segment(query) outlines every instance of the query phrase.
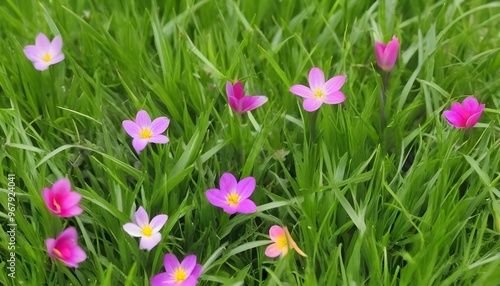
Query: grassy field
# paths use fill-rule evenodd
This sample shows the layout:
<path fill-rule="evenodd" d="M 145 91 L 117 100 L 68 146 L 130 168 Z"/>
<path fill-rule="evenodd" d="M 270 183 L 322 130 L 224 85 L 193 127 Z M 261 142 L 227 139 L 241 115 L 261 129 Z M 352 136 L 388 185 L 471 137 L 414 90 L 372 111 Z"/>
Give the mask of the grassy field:
<path fill-rule="evenodd" d="M 163 257 L 170 252 L 180 260 L 193 253 L 203 267 L 198 285 L 500 285 L 500 34 L 500 1 L 476 0 L 437 1 L 291 0 L 188 1 L 0 0 L 0 200 L 1 242 L 0 285 L 150 285 L 151 278 L 164 270 Z M 323 105 L 315 112 L 304 111 L 301 98 L 288 91 L 293 84 L 306 84 L 312 67 L 320 67 L 328 78 L 338 75 L 348 76 L 341 90 L 347 98 L 341 105 Z M 219 187 L 219 178 L 229 172 L 239 180 L 252 175 L 257 185 L 250 199 L 258 206 L 255 213 L 230 215 L 209 203 L 204 192 Z M 150 144 L 138 154 L 121 122 L 134 119 L 139 110 L 146 110 L 152 118 L 169 117 L 168 144 Z M 141 205 L 149 215 L 168 214 L 160 243 L 150 251 L 139 249 L 139 240 L 122 229 Z M 69 179 L 73 191 L 81 193 L 83 214 L 64 219 L 49 212 L 41 192 L 63 177 Z M 74 227 L 87 258 L 75 269 L 49 257 L 45 240 L 55 237 L 68 227 Z M 44 33 L 51 39 L 61 34 L 65 59 L 43 71 L 37 71 L 22 49 L 33 44 L 38 33 Z M 476 126 L 469 129 L 454 128 L 444 117 L 442 112 L 471 95 L 487 106 Z M 374 49 L 375 41 L 387 42 L 395 35 L 402 45 L 386 91 L 385 119 L 381 119 L 381 91 L 384 85 L 384 74 L 377 65 Z M 226 93 L 226 82 L 241 81 L 247 95 L 265 95 L 270 100 L 260 107 L 241 116 L 230 109 Z M 291 249 L 285 257 L 269 258 L 264 253 L 270 243 L 269 230 L 272 225 L 286 226 L 306 258 Z"/>

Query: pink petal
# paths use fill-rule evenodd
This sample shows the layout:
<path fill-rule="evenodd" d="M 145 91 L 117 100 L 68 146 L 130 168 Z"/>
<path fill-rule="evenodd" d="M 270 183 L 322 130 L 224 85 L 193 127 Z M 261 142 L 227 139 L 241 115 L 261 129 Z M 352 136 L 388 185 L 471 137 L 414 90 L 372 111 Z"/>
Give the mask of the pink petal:
<path fill-rule="evenodd" d="M 202 266 L 200 264 L 196 264 L 196 265 L 192 271 L 190 275 L 190 278 L 192 278 L 196 280 L 197 279 L 198 279 L 201 274 L 202 270 Z"/>
<path fill-rule="evenodd" d="M 279 248 L 275 242 L 267 247 L 265 251 L 265 255 L 271 258 L 274 258 L 282 254 L 282 250 Z"/>
<path fill-rule="evenodd" d="M 64 54 L 59 54 L 57 55 L 51 59 L 52 60 L 48 63 L 52 65 L 53 64 L 55 64 L 62 61 L 62 59 L 63 61 L 65 57 Z"/>
<path fill-rule="evenodd" d="M 474 113 L 475 113 L 479 106 L 479 104 L 476 98 L 472 97 L 467 97 L 462 103 L 462 108 L 468 116 Z"/>
<path fill-rule="evenodd" d="M 55 37 L 50 44 L 48 51 L 49 54 L 53 55 L 57 55 L 61 53 L 63 43 L 62 41 L 62 37 L 59 35 Z"/>
<path fill-rule="evenodd" d="M 34 63 L 34 66 L 36 70 L 42 71 L 47 69 L 50 65 L 50 64 L 43 61 L 38 61 Z"/>
<path fill-rule="evenodd" d="M 219 186 L 220 190 L 224 196 L 232 191 L 235 191 L 237 187 L 237 182 L 235 177 L 230 173 L 224 173 L 221 177 L 219 182 Z"/>
<path fill-rule="evenodd" d="M 384 56 L 384 52 L 386 48 L 386 45 L 378 41 L 376 41 L 375 46 L 375 55 L 376 53 L 377 64 L 381 67 L 385 65 Z"/>
<path fill-rule="evenodd" d="M 149 224 L 149 218 L 147 213 L 143 207 L 141 205 L 136 212 L 135 211 L 134 217 L 136 224 L 141 228 Z"/>
<path fill-rule="evenodd" d="M 462 105 L 458 102 L 456 102 L 451 105 L 451 111 L 455 112 L 460 115 L 462 112 Z"/>
<path fill-rule="evenodd" d="M 315 67 L 310 70 L 308 81 L 309 80 L 310 89 L 312 90 L 316 90 L 318 88 L 322 88 L 325 82 L 324 79 L 324 74 L 322 70 L 316 67 Z"/>
<path fill-rule="evenodd" d="M 69 227 L 66 229 L 57 237 L 56 242 L 57 243 L 60 241 L 68 240 L 71 241 L 77 241 L 78 237 L 76 230 L 74 227 Z"/>
<path fill-rule="evenodd" d="M 207 199 L 211 204 L 217 207 L 222 207 L 220 208 L 227 206 L 227 202 L 225 196 L 222 192 L 217 189 L 210 189 L 205 192 Z"/>
<path fill-rule="evenodd" d="M 230 83 L 232 82 L 227 81 L 229 82 L 226 82 L 226 91 L 228 98 L 233 98 L 235 97 L 233 87 L 234 86 Z"/>
<path fill-rule="evenodd" d="M 123 229 L 130 235 L 134 237 L 139 237 L 143 236 L 142 229 L 137 225 L 133 223 L 125 223 L 127 224 L 123 225 Z"/>
<path fill-rule="evenodd" d="M 58 180 L 53 184 L 53 185 L 51 189 L 53 192 L 61 194 L 69 193 L 71 190 L 71 185 L 69 180 L 65 178 L 63 178 Z"/>
<path fill-rule="evenodd" d="M 469 128 L 474 127 L 477 123 L 482 113 L 480 112 L 479 112 L 470 116 L 467 120 L 465 124 L 465 127 Z"/>
<path fill-rule="evenodd" d="M 151 220 L 150 225 L 150 226 L 153 230 L 153 232 L 158 232 L 164 225 L 167 221 L 168 220 L 168 216 L 163 214 L 161 214 L 156 216 Z"/>
<path fill-rule="evenodd" d="M 41 58 L 41 54 L 39 50 L 33 45 L 27 45 L 29 46 L 25 46 L 23 50 L 27 58 L 32 61 L 37 61 Z"/>
<path fill-rule="evenodd" d="M 226 204 L 227 205 L 223 206 L 223 211 L 231 215 L 236 213 L 238 209 L 238 206 L 233 206 Z"/>
<path fill-rule="evenodd" d="M 283 228 L 279 226 L 275 225 L 270 228 L 269 233 L 271 240 L 276 241 L 278 237 L 281 237 L 285 235 L 285 232 Z"/>
<path fill-rule="evenodd" d="M 83 209 L 80 207 L 78 206 L 74 206 L 62 211 L 61 212 L 59 215 L 61 217 L 71 217 L 81 215 L 79 214 L 83 213 Z"/>
<path fill-rule="evenodd" d="M 148 139 L 149 142 L 157 144 L 165 144 L 169 142 L 169 138 L 167 136 L 163 135 L 157 135 Z"/>
<path fill-rule="evenodd" d="M 42 192 L 42 196 L 44 200 L 45 203 L 50 210 L 54 211 L 55 209 L 53 205 L 53 193 L 50 189 L 46 188 L 44 188 Z"/>
<path fill-rule="evenodd" d="M 455 112 L 447 110 L 443 112 L 443 115 L 447 120 L 450 124 L 458 128 L 463 128 L 465 127 L 465 123 L 461 116 L 459 115 Z"/>
<path fill-rule="evenodd" d="M 150 117 L 146 111 L 142 110 L 141 110 L 137 113 L 136 118 L 136 122 L 140 129 L 142 129 L 149 128 L 151 125 L 151 121 Z"/>
<path fill-rule="evenodd" d="M 327 96 L 323 99 L 324 103 L 329 104 L 337 104 L 341 103 L 345 101 L 345 96 L 342 92 L 338 91 L 337 91 L 330 94 L 326 95 Z"/>
<path fill-rule="evenodd" d="M 257 207 L 254 202 L 248 199 L 246 199 L 241 201 L 237 207 L 236 211 L 240 213 L 247 214 L 256 212 L 257 208 Z"/>
<path fill-rule="evenodd" d="M 256 185 L 256 180 L 252 177 L 247 177 L 238 182 L 236 188 L 236 193 L 241 196 L 241 199 L 246 199 L 251 196 L 251 195 L 255 189 Z"/>
<path fill-rule="evenodd" d="M 327 95 L 340 90 L 340 89 L 343 85 L 345 83 L 346 77 L 345 75 L 338 75 L 340 76 L 336 76 L 328 80 L 325 84 L 323 88 L 326 95 Z"/>
<path fill-rule="evenodd" d="M 50 257 L 54 258 L 55 256 L 53 252 L 53 250 L 55 246 L 56 240 L 52 238 L 48 238 L 50 239 L 46 239 L 46 247 Z"/>
<path fill-rule="evenodd" d="M 69 192 L 65 194 L 63 195 L 65 196 L 60 196 L 59 203 L 63 209 L 65 208 L 69 208 L 79 203 L 82 197 L 82 195 L 76 192 Z"/>
<path fill-rule="evenodd" d="M 140 153 L 147 145 L 149 141 L 150 140 L 144 139 L 133 138 L 132 145 L 134 149 L 135 149 L 137 153 Z"/>
<path fill-rule="evenodd" d="M 162 286 L 168 285 L 168 282 L 171 278 L 171 274 L 170 274 L 166 272 L 161 272 L 161 273 L 154 275 L 151 280 L 151 285 L 154 286 Z"/>
<path fill-rule="evenodd" d="M 140 128 L 134 121 L 128 120 L 124 120 L 122 123 L 122 125 L 124 129 L 127 133 L 129 135 L 133 138 L 139 138 L 140 136 L 141 129 Z"/>
<path fill-rule="evenodd" d="M 160 233 L 154 233 L 153 235 L 149 237 L 145 236 L 141 237 L 140 242 L 139 248 L 142 249 L 150 250 L 156 246 L 160 241 L 162 236 L 161 235 Z"/>
<path fill-rule="evenodd" d="M 234 97 L 237 99 L 242 99 L 244 96 L 244 91 L 241 82 L 238 81 L 234 84 L 233 89 Z"/>
<path fill-rule="evenodd" d="M 35 42 L 36 47 L 43 53 L 47 53 L 50 47 L 50 42 L 46 35 L 42 34 L 44 33 L 39 33 L 36 38 Z"/>
<path fill-rule="evenodd" d="M 180 267 L 180 264 L 177 258 L 172 254 L 166 254 L 164 257 L 164 265 L 166 272 L 166 273 L 173 274 L 178 267 Z"/>
<path fill-rule="evenodd" d="M 397 37 L 393 37 L 393 38 L 388 44 L 384 52 L 384 64 L 385 68 L 384 70 L 388 71 L 392 69 L 395 64 L 396 61 L 398 56 L 400 45 Z"/>
<path fill-rule="evenodd" d="M 158 135 L 163 133 L 168 128 L 170 120 L 166 117 L 158 117 L 160 118 L 156 118 L 151 124 L 151 130 L 153 134 L 154 135 Z"/>
<path fill-rule="evenodd" d="M 83 249 L 77 245 L 75 245 L 71 248 L 71 252 L 70 256 L 66 259 L 64 261 L 65 264 L 71 267 L 75 267 L 76 268 L 78 267 L 78 263 L 83 262 L 87 257 L 87 256 Z"/>
<path fill-rule="evenodd" d="M 242 109 L 241 112 L 244 113 L 253 110 L 259 107 L 268 101 L 268 98 L 265 96 L 247 96 L 243 98 L 242 97 L 241 102 Z"/>
<path fill-rule="evenodd" d="M 196 261 L 197 259 L 195 255 L 187 255 L 181 263 L 181 268 L 183 268 L 189 276 L 194 269 L 196 265 Z"/>
<path fill-rule="evenodd" d="M 234 97 L 229 97 L 228 100 L 228 102 L 230 106 L 236 113 L 241 114 L 243 113 L 240 106 L 241 105 L 239 100 Z"/>
<path fill-rule="evenodd" d="M 291 92 L 301 97 L 306 98 L 314 98 L 314 94 L 312 90 L 310 88 L 303 85 L 297 84 L 298 85 L 294 85 L 290 88 L 290 92 Z"/>
<path fill-rule="evenodd" d="M 309 99 L 305 99 L 303 103 L 303 107 L 306 111 L 311 112 L 315 111 L 318 109 L 319 109 L 323 102 L 321 99 L 313 98 Z"/>

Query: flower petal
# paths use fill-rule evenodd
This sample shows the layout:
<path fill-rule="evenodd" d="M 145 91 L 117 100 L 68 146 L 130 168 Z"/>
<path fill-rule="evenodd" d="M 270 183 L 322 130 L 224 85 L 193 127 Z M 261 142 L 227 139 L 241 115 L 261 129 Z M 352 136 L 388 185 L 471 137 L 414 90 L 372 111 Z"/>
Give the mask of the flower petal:
<path fill-rule="evenodd" d="M 377 62 L 380 68 L 381 67 L 385 65 L 384 56 L 384 52 L 386 48 L 386 45 L 378 41 L 376 41 L 375 44 L 375 51 Z"/>
<path fill-rule="evenodd" d="M 136 118 L 136 122 L 140 129 L 142 129 L 149 128 L 151 125 L 151 120 L 149 115 L 145 110 L 141 110 L 137 113 Z"/>
<path fill-rule="evenodd" d="M 480 112 L 473 114 L 466 120 L 465 127 L 469 128 L 474 127 L 477 123 L 482 113 Z"/>
<path fill-rule="evenodd" d="M 201 274 L 203 269 L 201 265 L 200 264 L 196 264 L 196 265 L 192 271 L 190 275 L 190 278 L 194 278 L 193 279 L 197 280 Z M 195 283 L 197 282 L 196 280 Z"/>
<path fill-rule="evenodd" d="M 76 192 L 69 192 L 60 197 L 59 195 L 59 204 L 60 204 L 62 208 L 68 208 L 74 206 L 79 203 L 82 197 L 82 195 Z"/>
<path fill-rule="evenodd" d="M 231 191 L 235 191 L 237 187 L 237 182 L 235 177 L 230 173 L 224 173 L 221 177 L 219 183 L 219 187 L 221 192 L 225 195 L 231 192 Z"/>
<path fill-rule="evenodd" d="M 56 242 L 61 241 L 67 240 L 72 241 L 77 241 L 78 237 L 76 230 L 74 227 L 69 227 L 66 229 L 57 237 Z"/>
<path fill-rule="evenodd" d="M 127 224 L 123 225 L 123 229 L 130 235 L 134 237 L 139 237 L 143 236 L 142 229 L 137 225 L 133 223 L 125 223 Z"/>
<path fill-rule="evenodd" d="M 314 98 L 314 94 L 312 90 L 309 87 L 299 84 L 295 85 L 294 85 L 290 88 L 290 92 L 291 92 L 301 97 L 306 98 Z"/>
<path fill-rule="evenodd" d="M 166 254 L 164 257 L 164 265 L 166 272 L 166 273 L 173 274 L 178 267 L 180 267 L 180 264 L 177 258 L 172 254 Z"/>
<path fill-rule="evenodd" d="M 50 64 L 43 61 L 38 61 L 34 63 L 34 66 L 36 70 L 43 71 L 47 69 L 50 65 Z"/>
<path fill-rule="evenodd" d="M 321 99 L 313 98 L 307 99 L 305 99 L 303 103 L 303 107 L 306 111 L 311 112 L 315 111 L 318 109 L 319 109 L 323 102 Z"/>
<path fill-rule="evenodd" d="M 326 95 L 327 96 L 323 99 L 324 103 L 329 104 L 337 104 L 341 103 L 345 101 L 345 96 L 342 92 L 338 91 L 337 91 L 330 94 Z"/>
<path fill-rule="evenodd" d="M 162 134 L 168 128 L 170 121 L 167 117 L 158 117 L 160 118 L 156 118 L 151 124 L 151 130 L 153 134 L 153 136 L 156 135 Z"/>
<path fill-rule="evenodd" d="M 71 190 L 71 185 L 69 180 L 65 178 L 63 178 L 58 180 L 53 184 L 53 185 L 51 189 L 54 193 L 63 194 L 69 193 Z"/>
<path fill-rule="evenodd" d="M 63 43 L 62 38 L 60 35 L 57 35 L 52 41 L 49 46 L 48 53 L 52 55 L 59 55 L 61 52 Z"/>
<path fill-rule="evenodd" d="M 479 103 L 476 98 L 469 96 L 462 102 L 462 110 L 464 110 L 468 116 L 476 112 L 479 106 Z"/>
<path fill-rule="evenodd" d="M 397 37 L 394 36 L 390 42 L 388 44 L 384 52 L 384 70 L 387 71 L 391 70 L 394 66 L 398 56 L 400 45 Z"/>
<path fill-rule="evenodd" d="M 157 144 L 165 144 L 169 142 L 169 138 L 167 136 L 163 135 L 157 135 L 148 139 L 149 142 Z"/>
<path fill-rule="evenodd" d="M 48 238 L 50 239 L 46 239 L 46 246 L 49 256 L 53 258 L 55 257 L 53 251 L 53 250 L 55 246 L 56 240 L 52 238 Z"/>
<path fill-rule="evenodd" d="M 171 278 L 171 274 L 170 274 L 166 272 L 162 272 L 153 276 L 151 280 L 151 285 L 154 286 L 165 286 Z"/>
<path fill-rule="evenodd" d="M 240 194 L 241 199 L 246 199 L 250 197 L 254 191 L 256 186 L 256 183 L 255 178 L 251 177 L 247 177 L 238 182 L 236 188 L 236 192 L 239 196 Z"/>
<path fill-rule="evenodd" d="M 65 57 L 64 54 L 59 54 L 57 55 L 51 59 L 52 60 L 48 63 L 52 64 L 50 65 L 55 64 L 62 61 L 62 59 L 63 61 Z"/>
<path fill-rule="evenodd" d="M 236 113 L 241 114 L 243 113 L 241 108 L 240 105 L 240 100 L 239 100 L 234 97 L 229 97 L 228 100 L 228 102 L 230 106 Z"/>
<path fill-rule="evenodd" d="M 443 112 L 443 115 L 447 120 L 450 124 L 458 128 L 463 128 L 465 127 L 465 123 L 461 116 L 455 112 L 447 110 Z"/>
<path fill-rule="evenodd" d="M 149 224 L 149 218 L 147 213 L 143 207 L 141 205 L 135 213 L 134 216 L 134 220 L 137 225 L 142 228 L 144 226 Z"/>
<path fill-rule="evenodd" d="M 160 215 L 155 216 L 151 221 L 149 225 L 153 230 L 153 232 L 158 232 L 164 225 L 167 221 L 168 220 L 168 216 L 164 214 L 160 214 Z"/>
<path fill-rule="evenodd" d="M 245 214 L 253 213 L 256 212 L 257 208 L 255 204 L 252 200 L 246 199 L 245 199 L 241 201 L 240 202 L 237 207 L 237 212 Z"/>
<path fill-rule="evenodd" d="M 275 241 L 280 237 L 284 236 L 285 234 L 285 232 L 283 228 L 277 225 L 274 225 L 270 228 L 269 233 L 271 240 Z"/>
<path fill-rule="evenodd" d="M 134 121 L 128 120 L 124 120 L 122 123 L 122 125 L 124 129 L 127 133 L 129 135 L 133 138 L 139 138 L 140 136 L 141 129 L 140 128 Z"/>
<path fill-rule="evenodd" d="M 225 196 L 220 190 L 216 189 L 210 189 L 205 192 L 205 196 L 206 195 L 208 201 L 213 205 L 217 207 L 222 207 L 220 208 L 227 206 L 227 202 Z"/>
<path fill-rule="evenodd" d="M 280 249 L 277 245 L 277 243 L 273 243 L 267 247 L 265 251 L 265 255 L 271 258 L 274 258 L 282 254 L 282 249 Z"/>
<path fill-rule="evenodd" d="M 42 53 L 47 53 L 49 50 L 50 46 L 50 42 L 46 35 L 42 33 L 39 33 L 36 38 L 35 40 L 36 46 Z"/>
<path fill-rule="evenodd" d="M 308 81 L 309 80 L 310 89 L 312 90 L 316 90 L 318 88 L 322 88 L 325 82 L 324 74 L 322 70 L 316 67 L 315 67 L 310 70 Z"/>
<path fill-rule="evenodd" d="M 135 149 L 137 153 L 140 153 L 147 145 L 149 141 L 150 140 L 144 139 L 134 138 L 132 142 L 132 145 L 134 149 Z"/>
<path fill-rule="evenodd" d="M 237 99 L 242 99 L 244 96 L 244 91 L 241 82 L 238 81 L 234 84 L 233 89 L 234 97 Z"/>
<path fill-rule="evenodd" d="M 196 265 L 196 263 L 197 257 L 194 255 L 187 255 L 181 263 L 181 268 L 183 268 L 186 272 L 187 276 L 189 276 L 194 269 Z"/>
<path fill-rule="evenodd" d="M 233 98 L 235 97 L 232 83 L 228 81 L 226 83 L 226 91 L 228 98 L 229 100 L 229 98 Z"/>
<path fill-rule="evenodd" d="M 25 46 L 23 50 L 27 58 L 31 61 L 36 61 L 40 60 L 41 56 L 41 54 L 39 50 L 33 45 L 27 45 L 29 46 Z"/>
<path fill-rule="evenodd" d="M 160 241 L 162 236 L 161 235 L 160 233 L 155 233 L 149 237 L 145 236 L 142 236 L 140 240 L 140 243 L 139 248 L 142 249 L 150 250 L 156 246 Z"/>
<path fill-rule="evenodd" d="M 345 75 L 338 75 L 340 76 L 335 76 L 327 81 L 324 86 L 324 91 L 327 96 L 330 94 L 340 90 L 340 89 L 343 85 L 345 83 L 346 77 Z"/>
<path fill-rule="evenodd" d="M 240 111 L 244 113 L 253 110 L 261 106 L 269 100 L 266 96 L 247 96 L 241 99 L 241 104 L 242 110 Z"/>
<path fill-rule="evenodd" d="M 77 206 L 73 206 L 61 212 L 59 216 L 62 217 L 71 217 L 79 215 L 82 213 L 83 213 L 83 209 L 81 207 Z"/>

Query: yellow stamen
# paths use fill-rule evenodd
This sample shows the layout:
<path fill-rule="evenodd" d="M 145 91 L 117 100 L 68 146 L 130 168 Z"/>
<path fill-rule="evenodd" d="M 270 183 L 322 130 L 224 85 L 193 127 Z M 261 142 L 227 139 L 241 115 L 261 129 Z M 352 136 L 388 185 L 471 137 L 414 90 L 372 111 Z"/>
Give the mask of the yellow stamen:
<path fill-rule="evenodd" d="M 57 203 L 55 199 L 53 199 L 53 205 L 54 205 L 56 209 L 56 213 L 60 213 L 61 212 L 61 208 L 59 204 Z"/>
<path fill-rule="evenodd" d="M 153 229 L 148 225 L 147 225 L 143 227 L 142 230 L 143 235 L 148 237 L 152 236 L 153 232 Z"/>
<path fill-rule="evenodd" d="M 323 90 L 319 88 L 317 88 L 314 92 L 314 97 L 319 98 L 324 98 L 325 96 L 325 94 Z"/>
<path fill-rule="evenodd" d="M 276 238 L 276 243 L 279 249 L 288 248 L 288 244 L 287 240 L 286 235 L 283 235 Z"/>
<path fill-rule="evenodd" d="M 55 248 L 53 248 L 53 251 L 57 257 L 62 259 L 63 257 L 60 251 Z"/>
<path fill-rule="evenodd" d="M 143 139 L 148 139 L 152 138 L 153 135 L 150 129 L 142 129 L 140 133 L 140 138 Z"/>
<path fill-rule="evenodd" d="M 48 54 L 45 54 L 44 58 L 43 56 L 43 61 L 48 62 L 52 59 L 51 55 L 47 53 Z"/>
<path fill-rule="evenodd" d="M 176 269 L 173 275 L 174 278 L 176 283 L 180 283 L 187 279 L 188 277 L 187 273 L 186 272 L 183 268 L 180 267 Z"/>
<path fill-rule="evenodd" d="M 231 194 L 227 196 L 227 204 L 230 206 L 237 206 L 240 202 L 241 198 L 238 194 L 234 193 L 231 193 Z"/>

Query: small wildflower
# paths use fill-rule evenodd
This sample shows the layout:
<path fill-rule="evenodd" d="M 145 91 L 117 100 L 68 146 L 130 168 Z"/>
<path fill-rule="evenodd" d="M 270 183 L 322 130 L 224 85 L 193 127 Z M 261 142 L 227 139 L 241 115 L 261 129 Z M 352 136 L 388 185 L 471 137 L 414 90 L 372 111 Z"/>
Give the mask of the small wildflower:
<path fill-rule="evenodd" d="M 393 36 L 392 40 L 386 45 L 378 41 L 375 42 L 375 52 L 377 60 L 377 64 L 378 64 L 380 68 L 386 72 L 389 72 L 394 66 L 398 56 L 400 46 L 399 41 L 397 37 Z"/>
<path fill-rule="evenodd" d="M 50 257 L 57 259 L 61 261 L 69 267 L 73 267 L 77 268 L 79 263 L 83 261 L 87 258 L 86 254 L 82 248 L 77 245 L 78 236 L 75 227 L 69 227 L 60 234 L 56 239 L 50 238 L 46 240 L 46 246 Z"/>
<path fill-rule="evenodd" d="M 248 199 L 255 189 L 256 183 L 254 177 L 248 177 L 243 179 L 239 182 L 237 182 L 235 177 L 229 173 L 224 173 L 220 179 L 219 185 L 220 189 L 210 189 L 205 192 L 206 197 L 211 204 L 217 207 L 223 208 L 224 211 L 229 214 L 233 214 L 237 212 L 242 213 L 252 213 L 256 211 L 256 206 L 254 202 Z"/>
<path fill-rule="evenodd" d="M 160 117 L 151 122 L 151 118 L 147 112 L 141 109 L 136 116 L 136 121 L 126 120 L 122 121 L 122 125 L 125 130 L 133 139 L 132 144 L 137 153 L 140 153 L 146 146 L 149 142 L 153 143 L 162 144 L 168 143 L 169 141 L 168 137 L 162 134 L 168 127 L 170 120 L 166 117 Z"/>
<path fill-rule="evenodd" d="M 166 254 L 164 258 L 164 265 L 166 272 L 162 272 L 152 277 L 151 284 L 153 286 L 158 286 L 162 285 L 167 286 L 193 286 L 198 283 L 198 279 L 201 274 L 202 270 L 202 266 L 199 264 L 197 264 L 197 257 L 194 255 L 189 255 L 185 257 L 183 261 L 179 263 L 178 259 L 172 254 Z"/>
<path fill-rule="evenodd" d="M 450 124 L 458 128 L 469 128 L 474 127 L 477 123 L 485 107 L 485 104 L 480 104 L 475 97 L 469 96 L 461 104 L 457 102 L 453 103 L 450 110 L 443 111 L 443 115 L 447 120 Z"/>
<path fill-rule="evenodd" d="M 62 217 L 70 217 L 80 215 L 83 211 L 79 205 L 78 205 L 82 197 L 79 193 L 71 191 L 71 186 L 69 180 L 65 178 L 56 181 L 53 185 L 51 189 L 44 188 L 42 192 L 42 196 L 49 210 L 56 215 Z"/>
<path fill-rule="evenodd" d="M 136 211 L 134 216 L 133 223 L 127 223 L 122 227 L 126 232 L 132 236 L 137 237 L 141 237 L 140 242 L 140 249 L 150 250 L 156 246 L 160 241 L 162 236 L 158 231 L 163 227 L 167 220 L 168 216 L 164 214 L 157 215 L 150 222 L 148 215 L 142 206 Z"/>
<path fill-rule="evenodd" d="M 47 69 L 50 65 L 55 64 L 63 60 L 65 57 L 61 50 L 63 44 L 62 39 L 60 35 L 57 36 L 50 42 L 46 35 L 42 33 L 39 33 L 36 38 L 35 45 L 29 45 L 24 47 L 24 52 L 26 56 L 29 60 L 33 62 L 35 69 L 42 71 Z"/>
<path fill-rule="evenodd" d="M 300 249 L 292 238 L 289 232 L 286 227 L 283 228 L 279 226 L 275 225 L 269 229 L 270 238 L 274 242 L 266 248 L 265 255 L 272 258 L 276 257 L 280 255 L 283 257 L 287 254 L 289 249 L 292 248 L 296 250 L 301 256 L 307 257 L 307 255 Z"/>
<path fill-rule="evenodd" d="M 242 114 L 255 109 L 259 107 L 268 101 L 268 98 L 265 96 L 245 96 L 243 88 L 241 82 L 237 81 L 233 86 L 230 81 L 226 83 L 226 90 L 229 104 L 234 111 L 239 114 Z"/>

